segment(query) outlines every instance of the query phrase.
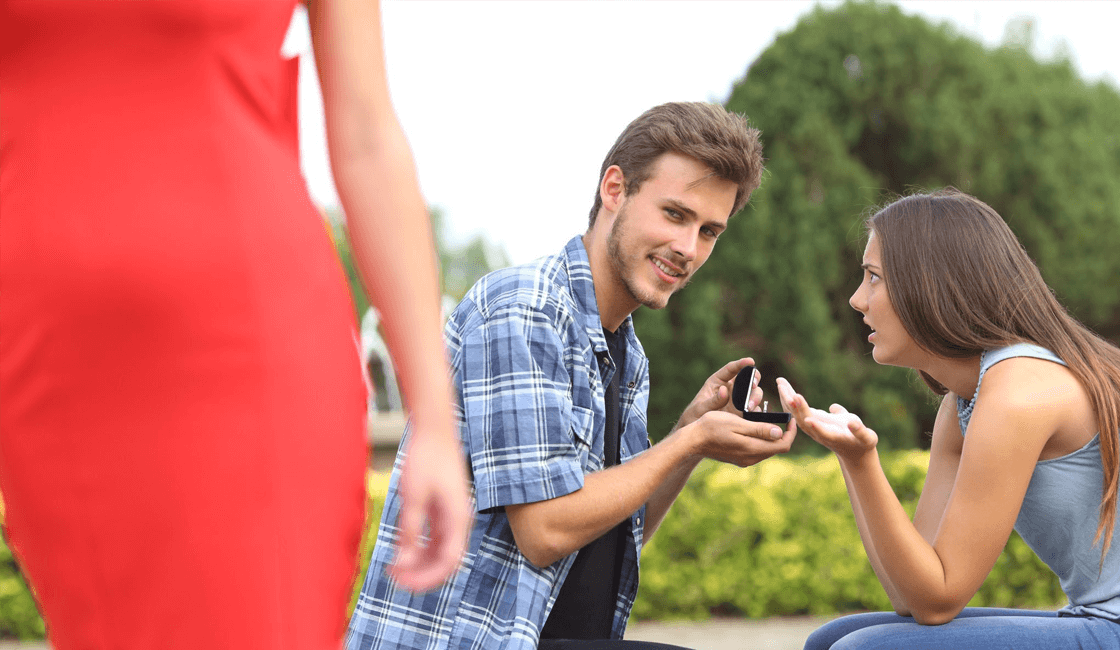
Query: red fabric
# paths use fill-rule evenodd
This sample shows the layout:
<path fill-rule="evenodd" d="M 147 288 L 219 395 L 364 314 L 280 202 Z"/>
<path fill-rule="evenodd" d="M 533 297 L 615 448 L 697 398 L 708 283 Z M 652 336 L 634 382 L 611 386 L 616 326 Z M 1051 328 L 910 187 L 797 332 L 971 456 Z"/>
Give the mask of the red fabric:
<path fill-rule="evenodd" d="M 278 54 L 295 0 L 165 0 L 158 2 L 0 0 L 0 487 L 7 506 L 6 532 L 41 605 L 54 648 L 338 648 L 356 564 L 364 504 L 364 394 L 351 305 L 341 268 L 299 171 L 294 109 L 297 66 Z"/>

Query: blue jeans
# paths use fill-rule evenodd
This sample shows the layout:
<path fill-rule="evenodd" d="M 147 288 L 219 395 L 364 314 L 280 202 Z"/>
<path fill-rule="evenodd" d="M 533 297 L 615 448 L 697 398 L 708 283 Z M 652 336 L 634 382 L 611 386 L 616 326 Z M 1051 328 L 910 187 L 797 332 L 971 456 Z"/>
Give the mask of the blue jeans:
<path fill-rule="evenodd" d="M 940 626 L 926 626 L 916 623 L 912 618 L 886 612 L 857 614 L 835 619 L 813 632 L 805 643 L 804 650 L 1057 650 L 1120 649 L 1120 624 L 1098 617 L 1058 616 L 1057 612 L 990 608 L 965 608 L 954 620 Z"/>

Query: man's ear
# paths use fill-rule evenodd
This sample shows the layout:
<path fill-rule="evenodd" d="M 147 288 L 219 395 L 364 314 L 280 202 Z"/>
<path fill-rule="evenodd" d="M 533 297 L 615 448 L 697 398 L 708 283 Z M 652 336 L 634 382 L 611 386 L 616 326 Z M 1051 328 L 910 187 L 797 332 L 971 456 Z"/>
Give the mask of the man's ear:
<path fill-rule="evenodd" d="M 617 212 L 621 205 L 625 196 L 625 181 L 621 168 L 617 165 L 612 165 L 604 172 L 599 188 L 600 197 L 603 208 L 612 213 Z"/>

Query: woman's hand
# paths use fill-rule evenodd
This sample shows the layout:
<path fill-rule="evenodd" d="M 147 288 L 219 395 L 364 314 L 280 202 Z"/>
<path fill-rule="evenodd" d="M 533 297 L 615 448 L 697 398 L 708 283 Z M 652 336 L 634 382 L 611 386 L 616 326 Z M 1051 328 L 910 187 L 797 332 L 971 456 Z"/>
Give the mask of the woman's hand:
<path fill-rule="evenodd" d="M 859 417 L 838 404 L 833 404 L 827 411 L 811 408 L 803 396 L 795 392 L 787 380 L 780 377 L 777 381 L 779 395 L 784 409 L 791 413 L 797 421 L 798 426 L 816 441 L 835 453 L 842 459 L 848 460 L 857 459 L 876 447 L 878 438 L 876 433 L 864 425 Z"/>

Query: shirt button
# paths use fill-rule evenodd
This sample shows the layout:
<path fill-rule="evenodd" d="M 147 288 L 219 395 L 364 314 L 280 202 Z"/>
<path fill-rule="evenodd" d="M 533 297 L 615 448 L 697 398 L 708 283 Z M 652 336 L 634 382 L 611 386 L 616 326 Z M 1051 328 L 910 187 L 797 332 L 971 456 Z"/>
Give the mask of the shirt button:
<path fill-rule="evenodd" d="M 635 383 L 634 381 L 630 381 L 628 384 L 628 388 L 633 388 L 635 387 Z"/>
<path fill-rule="evenodd" d="M 641 519 L 640 517 L 636 517 L 636 524 L 637 526 L 641 526 L 642 524 Z"/>

